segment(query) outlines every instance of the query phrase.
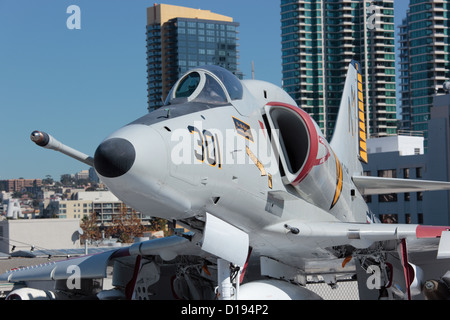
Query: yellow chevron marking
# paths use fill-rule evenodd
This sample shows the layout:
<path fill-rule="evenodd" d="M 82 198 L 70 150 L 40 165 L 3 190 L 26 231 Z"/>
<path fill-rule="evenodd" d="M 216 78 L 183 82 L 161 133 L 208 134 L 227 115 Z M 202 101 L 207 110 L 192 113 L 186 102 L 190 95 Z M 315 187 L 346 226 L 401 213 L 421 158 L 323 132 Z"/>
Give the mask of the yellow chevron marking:
<path fill-rule="evenodd" d="M 330 210 L 336 205 L 340 197 L 342 191 L 343 185 L 343 175 L 342 166 L 336 155 L 335 154 L 337 172 L 336 173 L 337 178 L 336 185 L 336 189 L 334 197 Z"/>
<path fill-rule="evenodd" d="M 363 151 L 360 151 L 360 156 L 362 160 L 366 163 L 368 163 L 368 157 L 367 152 Z"/>
<path fill-rule="evenodd" d="M 359 91 L 359 100 L 362 101 L 363 101 L 363 92 L 361 91 Z"/>
<path fill-rule="evenodd" d="M 360 140 L 362 141 L 366 141 L 366 133 L 364 131 L 360 131 Z"/>
<path fill-rule="evenodd" d="M 367 150 L 366 139 L 367 139 L 365 119 L 365 113 L 364 98 L 363 91 L 362 76 L 358 69 L 358 87 L 359 109 L 359 148 L 359 152 L 360 160 L 366 163 L 368 162 Z"/>

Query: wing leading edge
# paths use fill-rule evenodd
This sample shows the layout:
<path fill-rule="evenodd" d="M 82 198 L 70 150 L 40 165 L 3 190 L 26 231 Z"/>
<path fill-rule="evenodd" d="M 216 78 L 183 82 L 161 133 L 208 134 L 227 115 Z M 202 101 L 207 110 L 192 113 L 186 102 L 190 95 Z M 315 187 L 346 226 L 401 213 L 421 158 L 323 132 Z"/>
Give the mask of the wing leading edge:
<path fill-rule="evenodd" d="M 371 195 L 395 193 L 429 191 L 450 190 L 450 182 L 405 179 L 385 178 L 366 176 L 353 176 L 353 181 L 357 188 L 358 188 L 362 195 Z"/>

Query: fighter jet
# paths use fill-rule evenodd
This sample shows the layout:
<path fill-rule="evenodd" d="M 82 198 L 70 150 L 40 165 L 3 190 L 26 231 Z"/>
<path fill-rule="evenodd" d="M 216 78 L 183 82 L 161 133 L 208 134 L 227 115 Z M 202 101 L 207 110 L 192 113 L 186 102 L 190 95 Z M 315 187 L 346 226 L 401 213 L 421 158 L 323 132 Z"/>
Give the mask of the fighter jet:
<path fill-rule="evenodd" d="M 404 224 L 382 224 L 369 209 L 363 196 L 384 193 L 450 190 L 450 182 L 392 179 L 364 176 L 362 163 L 367 162 L 366 123 L 361 70 L 359 63 L 353 60 L 349 67 L 334 134 L 329 143 L 315 122 L 284 90 L 270 83 L 256 80 L 240 80 L 227 70 L 211 65 L 192 69 L 178 80 L 169 94 L 163 107 L 147 114 L 109 135 L 98 147 L 93 157 L 66 146 L 47 133 L 35 130 L 30 137 L 38 146 L 62 152 L 95 168 L 100 178 L 116 196 L 130 206 L 148 216 L 166 219 L 184 227 L 187 232 L 160 239 L 146 241 L 94 255 L 75 258 L 34 268 L 9 271 L 0 276 L 0 280 L 30 284 L 27 288 L 18 288 L 10 293 L 9 299 L 45 298 L 75 299 L 81 297 L 100 299 L 195 299 L 203 300 L 316 299 L 322 298 L 305 287 L 310 278 L 321 279 L 334 288 L 343 275 L 351 275 L 378 298 L 410 299 L 448 296 L 448 272 L 450 265 L 450 228 Z M 95 285 L 112 273 L 110 288 Z M 53 281 L 53 289 L 40 289 L 37 284 Z"/>

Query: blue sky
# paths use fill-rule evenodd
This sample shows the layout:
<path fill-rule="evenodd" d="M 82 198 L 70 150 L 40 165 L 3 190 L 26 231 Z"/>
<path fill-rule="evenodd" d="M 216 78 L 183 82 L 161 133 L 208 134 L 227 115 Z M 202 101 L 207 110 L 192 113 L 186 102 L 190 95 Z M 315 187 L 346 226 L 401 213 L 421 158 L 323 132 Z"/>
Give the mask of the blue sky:
<path fill-rule="evenodd" d="M 42 130 L 51 134 L 64 143 L 92 156 L 97 146 L 105 137 L 118 128 L 145 114 L 147 110 L 145 38 L 146 8 L 153 6 L 154 1 L 130 0 L 0 0 L 0 136 L 2 140 L 0 151 L 0 179 L 23 178 L 44 178 L 47 174 L 59 180 L 61 173 L 75 173 L 88 167 L 55 151 L 41 149 L 30 142 L 29 135 L 34 130 Z M 281 85 L 281 66 L 280 9 L 279 0 L 226 0 L 168 0 L 163 3 L 202 9 L 233 17 L 240 24 L 239 31 L 240 68 L 248 79 L 251 75 L 251 61 L 255 64 L 256 78 Z M 65 24 L 70 15 L 66 11 L 71 4 L 81 8 L 81 30 L 69 30 Z M 396 0 L 395 4 L 399 19 L 403 17 L 408 0 Z"/>

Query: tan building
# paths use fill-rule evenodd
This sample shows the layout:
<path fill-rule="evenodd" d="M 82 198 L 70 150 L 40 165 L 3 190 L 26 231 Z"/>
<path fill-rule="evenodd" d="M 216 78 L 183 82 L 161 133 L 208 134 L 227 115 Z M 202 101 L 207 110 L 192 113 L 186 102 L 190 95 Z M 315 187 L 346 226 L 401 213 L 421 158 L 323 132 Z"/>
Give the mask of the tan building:
<path fill-rule="evenodd" d="M 88 180 L 89 178 L 89 170 L 83 170 L 75 174 L 75 179 L 80 180 Z"/>
<path fill-rule="evenodd" d="M 149 223 L 151 219 L 149 216 L 145 216 L 138 212 L 127 206 L 113 194 L 109 191 L 94 191 L 90 192 L 81 191 L 74 193 L 71 200 L 50 201 L 46 207 L 46 215 L 52 217 L 56 217 L 60 219 L 76 219 L 80 220 L 88 216 L 93 213 L 97 216 L 97 222 L 100 224 L 107 225 L 113 222 L 114 218 L 123 212 L 127 212 L 127 214 L 135 214 L 141 220 L 144 225 Z"/>
<path fill-rule="evenodd" d="M 210 11 L 156 3 L 153 7 L 147 8 L 147 42 L 148 94 L 149 112 L 160 107 L 178 78 L 190 68 L 208 64 L 219 65 L 240 76 L 237 66 L 237 31 L 238 23 L 233 22 L 233 18 L 214 13 Z"/>
<path fill-rule="evenodd" d="M 57 217 L 67 219 L 82 219 L 83 217 L 87 216 L 92 212 L 93 202 L 89 200 L 60 200 L 59 203 L 59 213 Z"/>
<path fill-rule="evenodd" d="M 223 15 L 214 13 L 209 10 L 204 10 L 191 8 L 172 5 L 162 4 L 156 4 L 152 7 L 147 8 L 147 24 L 150 25 L 156 23 L 162 25 L 172 19 L 177 18 L 188 18 L 210 20 L 233 22 L 233 18 Z"/>

